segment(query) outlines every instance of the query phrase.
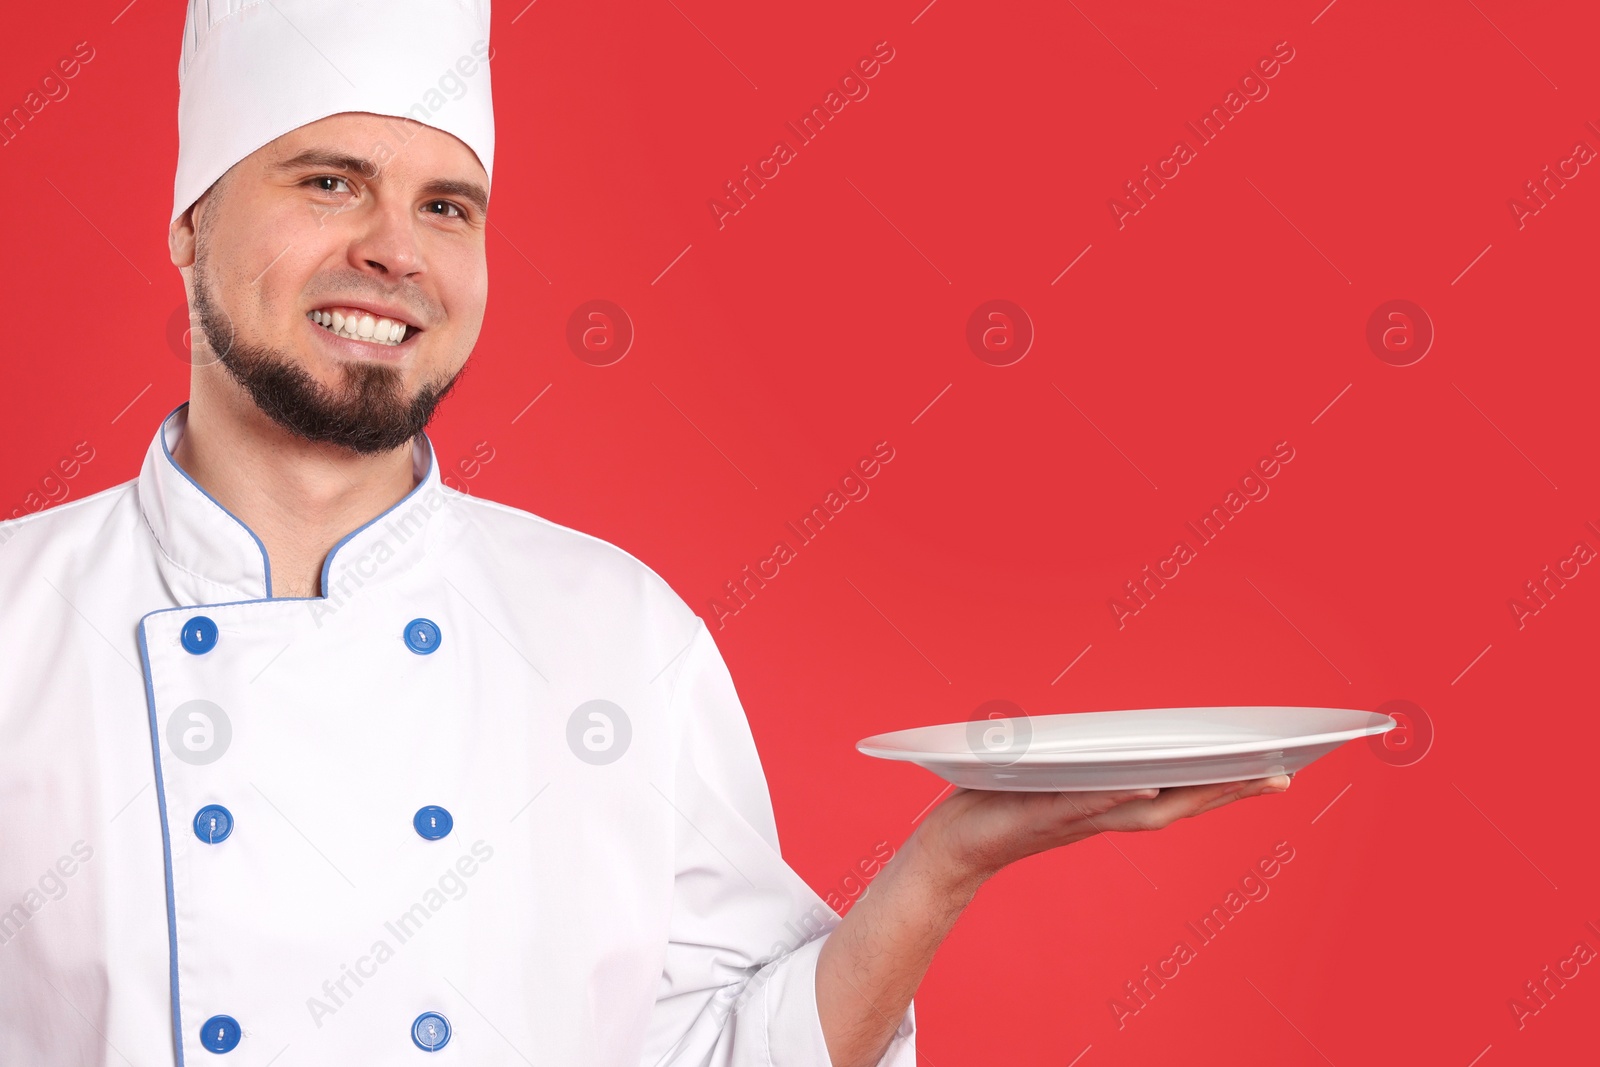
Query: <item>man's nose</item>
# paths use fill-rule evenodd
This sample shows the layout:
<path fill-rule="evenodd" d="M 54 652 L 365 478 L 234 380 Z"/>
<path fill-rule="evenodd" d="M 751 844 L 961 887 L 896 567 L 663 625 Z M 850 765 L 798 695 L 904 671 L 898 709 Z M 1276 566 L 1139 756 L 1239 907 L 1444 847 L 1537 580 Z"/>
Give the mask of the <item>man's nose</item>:
<path fill-rule="evenodd" d="M 349 247 L 350 264 L 358 269 L 397 278 L 416 274 L 424 268 L 413 218 L 409 206 L 402 204 L 375 204 L 358 227 Z"/>

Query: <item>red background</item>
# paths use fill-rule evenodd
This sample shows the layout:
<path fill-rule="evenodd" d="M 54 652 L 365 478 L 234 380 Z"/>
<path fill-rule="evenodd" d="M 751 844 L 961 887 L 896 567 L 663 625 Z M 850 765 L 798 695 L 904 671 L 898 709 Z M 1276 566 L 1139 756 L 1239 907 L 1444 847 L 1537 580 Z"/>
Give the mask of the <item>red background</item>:
<path fill-rule="evenodd" d="M 610 4 L 501 2 L 493 33 L 498 135 L 488 320 L 471 371 L 431 432 L 447 465 L 487 442 L 495 457 L 460 485 L 611 540 L 648 562 L 714 626 L 763 753 L 788 858 L 819 892 L 835 892 L 880 840 L 897 846 L 941 785 L 923 770 L 860 757 L 852 743 L 868 733 L 968 717 L 984 700 L 1013 699 L 1032 713 L 1213 703 L 1376 707 L 1412 700 L 1436 733 L 1421 761 L 1351 743 L 1299 775 L 1292 789 L 1152 834 L 1103 836 L 1011 867 L 983 890 L 939 955 L 917 999 L 922 1062 L 1046 1064 L 1183 1062 L 1545 1064 L 1593 1059 L 1600 976 L 1587 966 L 1520 1028 L 1507 1002 L 1582 941 L 1600 949 L 1593 771 L 1598 576 L 1587 566 L 1520 629 L 1507 602 L 1581 540 L 1600 550 L 1594 431 L 1594 255 L 1600 176 L 1588 165 L 1520 228 L 1507 202 L 1581 141 L 1600 149 L 1594 34 L 1580 4 L 1301 2 L 1013 5 L 830 2 L 777 9 L 704 0 Z M 166 339 L 183 290 L 164 248 L 174 160 L 180 3 L 31 4 L 0 44 L 7 111 L 82 39 L 96 56 L 0 155 L 12 348 L 6 365 L 4 513 L 62 494 L 48 475 L 83 440 L 96 455 L 64 488 L 70 500 L 131 478 L 160 417 L 186 396 L 188 368 Z M 1296 456 L 1220 537 L 1120 630 L 1107 602 L 1282 440 Z M 720 231 L 706 203 L 882 40 L 895 50 L 869 88 Z M 711 601 L 881 440 L 896 456 L 828 529 L 719 630 Z M 1282 841 L 1295 856 L 1220 936 L 1119 1030 L 1108 1003 Z M 1107 203 L 1283 40 L 1295 58 L 1121 230 Z M 1364 339 L 1373 309 L 1396 297 L 1420 304 L 1438 333 L 1425 359 L 1403 368 L 1379 360 Z M 620 363 L 591 367 L 566 347 L 568 315 L 596 297 L 625 307 L 638 336 Z M 990 298 L 1020 304 L 1038 335 L 1021 362 L 996 368 L 967 348 L 967 317 Z"/>

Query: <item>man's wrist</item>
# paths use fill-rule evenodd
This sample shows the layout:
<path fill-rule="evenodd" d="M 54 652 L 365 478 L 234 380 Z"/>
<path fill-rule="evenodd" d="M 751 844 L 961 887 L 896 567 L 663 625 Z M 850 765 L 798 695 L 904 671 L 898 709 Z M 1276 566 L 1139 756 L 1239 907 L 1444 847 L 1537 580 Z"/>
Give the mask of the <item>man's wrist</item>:
<path fill-rule="evenodd" d="M 931 901 L 959 913 L 973 898 L 984 882 L 995 873 L 954 853 L 930 823 L 924 821 L 906 841 L 895 859 L 904 864 L 901 875 Z"/>

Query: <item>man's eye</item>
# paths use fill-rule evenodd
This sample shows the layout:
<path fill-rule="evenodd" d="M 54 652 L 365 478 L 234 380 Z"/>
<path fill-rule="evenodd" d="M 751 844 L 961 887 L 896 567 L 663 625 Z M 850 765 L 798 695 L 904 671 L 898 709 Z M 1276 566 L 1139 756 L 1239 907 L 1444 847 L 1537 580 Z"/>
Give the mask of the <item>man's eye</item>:
<path fill-rule="evenodd" d="M 310 179 L 308 184 L 313 184 L 320 192 L 345 192 L 350 191 L 346 180 L 340 177 L 331 175 L 323 175 Z M 332 183 L 332 185 L 326 185 L 322 183 Z M 333 186 L 343 186 L 342 189 Z"/>
<path fill-rule="evenodd" d="M 454 217 L 458 218 L 465 217 L 461 208 L 452 202 L 443 200 L 435 200 L 426 204 L 426 209 L 432 212 L 444 214 L 448 217 Z M 442 207 L 446 211 L 440 212 L 434 210 Z"/>

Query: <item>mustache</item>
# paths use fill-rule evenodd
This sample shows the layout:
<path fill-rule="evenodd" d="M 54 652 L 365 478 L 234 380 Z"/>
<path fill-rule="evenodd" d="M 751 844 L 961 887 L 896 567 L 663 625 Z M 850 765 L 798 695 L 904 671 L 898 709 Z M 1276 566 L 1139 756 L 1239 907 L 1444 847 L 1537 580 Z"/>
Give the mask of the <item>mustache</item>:
<path fill-rule="evenodd" d="M 365 298 L 377 303 L 387 303 L 405 309 L 414 322 L 430 325 L 437 323 L 445 317 L 443 306 L 436 300 L 414 287 L 405 286 L 395 287 L 378 284 L 370 275 L 352 273 L 320 277 L 306 290 L 306 294 L 314 303 L 318 301 L 331 304 L 347 300 L 358 303 Z"/>
<path fill-rule="evenodd" d="M 285 430 L 304 440 L 337 445 L 362 455 L 390 451 L 405 445 L 426 429 L 437 407 L 454 388 L 467 369 L 466 363 L 452 375 L 425 383 L 411 396 L 406 395 L 400 370 L 379 363 L 345 366 L 340 384 L 330 388 L 319 383 L 293 356 L 239 335 L 230 319 L 213 300 L 208 278 L 198 262 L 195 279 L 195 309 L 206 338 L 226 338 L 224 345 L 212 347 L 218 364 L 249 395 L 256 407 Z"/>

